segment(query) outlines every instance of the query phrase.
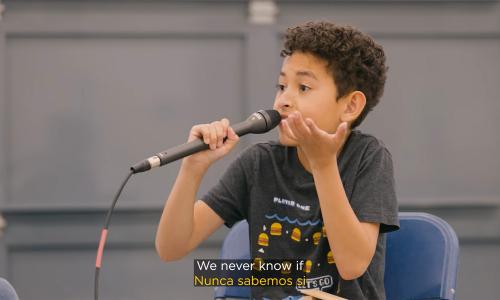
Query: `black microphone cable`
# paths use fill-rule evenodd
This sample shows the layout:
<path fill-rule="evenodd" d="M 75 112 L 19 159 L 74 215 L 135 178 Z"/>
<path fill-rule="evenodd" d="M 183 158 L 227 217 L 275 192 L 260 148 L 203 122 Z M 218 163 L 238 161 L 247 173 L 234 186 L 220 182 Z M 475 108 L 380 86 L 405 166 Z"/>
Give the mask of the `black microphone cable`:
<path fill-rule="evenodd" d="M 97 252 L 95 269 L 94 284 L 94 299 L 97 300 L 99 299 L 99 276 L 101 267 L 102 257 L 107 236 L 109 226 L 112 214 L 115 206 L 125 186 L 132 175 L 134 174 L 132 170 L 130 171 L 125 179 L 122 183 L 107 213 L 104 224 L 103 228 L 102 228 L 100 240 Z"/>

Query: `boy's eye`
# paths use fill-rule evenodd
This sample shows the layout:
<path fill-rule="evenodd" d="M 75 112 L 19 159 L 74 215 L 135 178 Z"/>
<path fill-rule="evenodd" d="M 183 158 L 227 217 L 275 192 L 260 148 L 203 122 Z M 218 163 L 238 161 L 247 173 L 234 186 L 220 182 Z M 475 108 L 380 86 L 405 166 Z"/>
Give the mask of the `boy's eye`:
<path fill-rule="evenodd" d="M 300 88 L 300 91 L 305 92 L 311 89 L 309 88 L 311 87 L 309 87 L 305 85 L 303 85 L 301 84 L 299 88 Z"/>
<path fill-rule="evenodd" d="M 281 91 L 284 91 L 285 87 L 285 85 L 281 84 L 276 84 L 276 88 Z"/>

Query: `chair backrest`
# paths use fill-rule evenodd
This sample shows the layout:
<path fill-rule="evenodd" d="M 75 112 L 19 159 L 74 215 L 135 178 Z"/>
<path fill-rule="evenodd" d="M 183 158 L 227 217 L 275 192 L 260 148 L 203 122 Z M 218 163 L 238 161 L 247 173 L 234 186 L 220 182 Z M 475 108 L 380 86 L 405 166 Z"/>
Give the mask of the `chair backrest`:
<path fill-rule="evenodd" d="M 457 236 L 451 227 L 443 220 L 435 216 L 425 213 L 399 213 L 401 229 L 387 234 L 385 278 L 384 277 L 387 300 L 400 300 L 409 299 L 413 300 L 426 299 L 454 299 L 455 291 L 459 249 Z M 248 225 L 245 220 L 233 226 L 222 246 L 221 259 L 248 259 L 250 255 Z M 250 298 L 250 289 L 246 287 L 216 287 L 215 292 L 215 299 L 223 299 L 227 298 L 246 299 Z"/>
<path fill-rule="evenodd" d="M 221 253 L 221 259 L 250 259 L 249 233 L 247 221 L 241 221 L 233 226 L 231 230 L 226 237 L 223 243 Z M 228 298 L 245 299 L 250 299 L 250 287 L 228 286 L 215 287 L 215 299 L 224 299 Z"/>
<path fill-rule="evenodd" d="M 3 278 L 0 278 L 0 300 L 19 300 L 18 296 L 16 293 L 16 292 L 12 286 L 8 281 Z"/>
<path fill-rule="evenodd" d="M 414 299 L 454 299 L 455 293 L 459 248 L 457 236 L 449 224 L 437 217 L 426 213 L 415 213 L 399 213 L 400 223 L 400 230 L 387 234 L 385 273 L 385 285 L 387 300 Z"/>

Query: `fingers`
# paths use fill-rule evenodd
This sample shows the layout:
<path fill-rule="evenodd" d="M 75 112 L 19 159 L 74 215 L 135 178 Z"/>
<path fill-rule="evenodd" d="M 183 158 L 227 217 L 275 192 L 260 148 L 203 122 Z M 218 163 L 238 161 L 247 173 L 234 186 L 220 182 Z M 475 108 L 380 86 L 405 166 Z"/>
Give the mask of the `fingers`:
<path fill-rule="evenodd" d="M 291 137 L 297 140 L 303 140 L 307 139 L 311 137 L 313 133 L 304 119 L 300 113 L 296 112 L 289 115 L 287 119 L 283 121 L 284 128 Z"/>
<path fill-rule="evenodd" d="M 289 115 L 287 119 L 283 121 L 284 129 L 288 132 L 286 133 L 297 141 L 302 144 L 307 144 L 311 142 L 315 143 L 320 140 L 328 139 L 335 142 L 338 145 L 342 145 L 345 141 L 347 137 L 348 133 L 348 126 L 347 122 L 344 122 L 339 125 L 335 133 L 329 133 L 318 127 L 312 119 L 308 118 L 304 119 L 301 114 L 296 112 Z"/>
<path fill-rule="evenodd" d="M 292 138 L 292 139 L 297 140 L 297 138 L 293 132 L 293 131 L 290 127 L 288 120 L 283 120 L 282 123 L 283 127 L 287 134 L 288 135 Z"/>
<path fill-rule="evenodd" d="M 317 127 L 313 120 L 309 118 L 308 117 L 305 121 L 306 125 L 309 129 L 313 137 L 319 137 L 324 134 L 324 131 Z"/>
<path fill-rule="evenodd" d="M 215 148 L 212 147 L 212 145 L 211 145 L 211 149 L 213 149 L 221 147 L 223 143 L 224 139 L 227 135 L 227 128 L 228 127 L 224 128 L 222 121 L 216 121 L 218 122 L 213 122 L 211 128 L 213 128 L 213 129 L 215 136 L 212 135 L 215 142 Z"/>
<path fill-rule="evenodd" d="M 228 119 L 225 118 L 221 120 L 213 122 L 209 124 L 202 124 L 193 126 L 191 130 L 190 137 L 189 141 L 199 138 L 202 139 L 205 144 L 209 145 L 210 149 L 214 150 L 218 148 L 223 147 L 225 139 L 230 138 L 233 142 L 239 140 L 239 139 L 234 132 L 234 130 L 230 130 L 230 123 Z"/>
<path fill-rule="evenodd" d="M 198 138 L 203 140 L 204 144 L 209 144 L 210 142 L 210 132 L 207 124 L 199 124 L 201 125 L 196 125 L 191 128 L 190 135 L 188 141 L 189 142 L 190 142 Z"/>
<path fill-rule="evenodd" d="M 217 143 L 217 131 L 214 123 L 211 123 L 209 127 L 208 126 L 209 134 L 209 146 L 211 150 L 216 149 Z"/>

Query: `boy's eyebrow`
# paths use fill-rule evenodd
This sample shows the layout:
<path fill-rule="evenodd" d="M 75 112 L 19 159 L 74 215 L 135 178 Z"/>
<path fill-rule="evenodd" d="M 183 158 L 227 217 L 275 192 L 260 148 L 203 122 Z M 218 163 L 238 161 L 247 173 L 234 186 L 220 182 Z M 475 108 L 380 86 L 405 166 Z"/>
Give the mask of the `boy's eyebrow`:
<path fill-rule="evenodd" d="M 301 76 L 310 77 L 316 80 L 318 80 L 316 76 L 312 72 L 303 70 L 300 70 L 296 72 L 297 77 L 298 76 Z M 286 77 L 286 74 L 282 71 L 280 71 L 280 76 L 285 77 Z"/>
<path fill-rule="evenodd" d="M 314 75 L 315 74 L 309 71 L 297 71 L 296 74 L 297 76 L 301 76 L 310 77 L 316 80 L 317 80 L 317 77 Z"/>

